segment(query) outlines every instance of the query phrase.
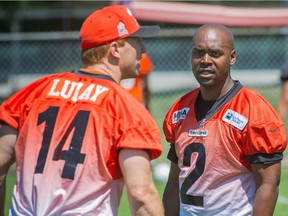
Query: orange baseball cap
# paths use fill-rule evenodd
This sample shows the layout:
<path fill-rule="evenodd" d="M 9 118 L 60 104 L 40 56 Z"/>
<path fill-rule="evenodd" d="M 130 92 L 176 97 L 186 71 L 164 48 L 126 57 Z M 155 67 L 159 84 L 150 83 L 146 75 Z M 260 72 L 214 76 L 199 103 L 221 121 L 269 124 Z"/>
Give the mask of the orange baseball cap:
<path fill-rule="evenodd" d="M 160 27 L 156 25 L 146 26 L 140 26 L 135 18 L 132 13 L 130 9 L 122 5 L 113 5 L 102 8 L 96 11 L 87 17 L 85 21 L 84 21 L 80 30 L 81 48 L 85 49 L 109 43 L 116 40 L 128 37 L 138 37 L 142 38 L 149 37 L 153 37 L 157 35 L 160 29 Z"/>

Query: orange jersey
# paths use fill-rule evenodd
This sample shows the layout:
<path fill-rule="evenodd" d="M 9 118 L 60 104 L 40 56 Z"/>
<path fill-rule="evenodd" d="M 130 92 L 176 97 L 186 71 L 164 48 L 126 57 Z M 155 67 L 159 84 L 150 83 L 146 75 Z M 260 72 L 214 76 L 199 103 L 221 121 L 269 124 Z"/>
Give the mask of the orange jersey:
<path fill-rule="evenodd" d="M 234 89 L 218 100 L 216 102 L 203 120 L 196 119 L 195 102 L 200 89 L 193 90 L 176 101 L 167 114 L 163 124 L 163 128 L 167 141 L 172 144 L 168 157 L 172 162 L 177 163 L 180 169 L 179 180 L 180 195 L 181 199 L 180 209 L 181 215 L 205 215 L 209 216 L 220 215 L 251 215 L 254 199 L 256 187 L 251 170 L 251 163 L 261 162 L 268 163 L 274 160 L 281 160 L 283 156 L 282 154 L 286 147 L 286 134 L 284 125 L 277 114 L 264 98 L 237 82 Z M 272 156 L 267 159 L 262 159 L 257 155 L 268 154 Z"/>
<path fill-rule="evenodd" d="M 146 53 L 142 53 L 142 58 L 140 62 L 139 76 L 135 78 L 125 79 L 121 81 L 121 86 L 128 90 L 131 94 L 135 96 L 137 100 L 138 100 L 142 103 L 144 103 L 143 92 L 145 83 L 143 79 L 143 76 L 147 75 L 153 70 L 154 66 L 151 59 L 150 59 Z"/>
<path fill-rule="evenodd" d="M 151 160 L 156 158 L 161 154 L 160 131 L 149 112 L 130 94 L 108 76 L 101 74 L 94 74 L 79 70 L 74 72 L 69 72 L 47 76 L 27 86 L 3 102 L 0 108 L 0 123 L 5 123 L 19 130 L 19 136 L 15 147 L 16 161 L 17 182 L 14 188 L 11 211 L 12 215 L 116 215 L 123 186 L 122 174 L 118 162 L 118 151 L 123 148 L 147 149 Z"/>

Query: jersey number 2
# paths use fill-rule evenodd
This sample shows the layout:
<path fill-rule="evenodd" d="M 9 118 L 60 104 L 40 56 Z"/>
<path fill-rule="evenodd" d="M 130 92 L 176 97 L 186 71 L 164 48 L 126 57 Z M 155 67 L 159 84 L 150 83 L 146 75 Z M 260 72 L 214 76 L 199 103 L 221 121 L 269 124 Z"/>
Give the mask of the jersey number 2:
<path fill-rule="evenodd" d="M 62 173 L 62 177 L 69 179 L 74 179 L 75 172 L 77 164 L 83 164 L 85 158 L 85 154 L 82 154 L 81 151 L 82 144 L 89 117 L 90 111 L 79 110 L 70 124 L 54 151 L 53 158 L 54 161 L 63 160 L 65 161 L 64 167 Z M 43 135 L 42 143 L 35 170 L 35 173 L 43 173 L 44 168 L 47 158 L 48 152 L 50 145 L 57 117 L 59 111 L 59 107 L 49 107 L 47 110 L 39 114 L 38 119 L 37 126 L 45 122 L 45 127 Z M 69 150 L 63 150 L 63 147 L 70 133 L 74 132 L 70 143 Z"/>
<path fill-rule="evenodd" d="M 187 167 L 190 167 L 191 163 L 191 156 L 193 152 L 197 152 L 198 154 L 196 163 L 195 167 L 187 177 L 184 181 L 181 187 L 180 193 L 181 197 L 181 202 L 185 204 L 197 206 L 203 206 L 204 203 L 203 196 L 197 196 L 187 195 L 187 192 L 192 185 L 196 182 L 199 177 L 203 174 L 205 166 L 206 156 L 204 145 L 201 143 L 191 143 L 185 148 L 184 152 L 183 165 Z"/>

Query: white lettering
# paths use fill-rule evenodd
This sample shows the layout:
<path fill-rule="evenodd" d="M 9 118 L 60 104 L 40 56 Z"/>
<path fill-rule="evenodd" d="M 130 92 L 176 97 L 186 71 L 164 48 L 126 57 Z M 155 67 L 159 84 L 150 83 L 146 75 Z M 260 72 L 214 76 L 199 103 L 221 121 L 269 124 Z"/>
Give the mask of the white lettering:
<path fill-rule="evenodd" d="M 106 91 L 108 91 L 108 88 L 98 85 L 97 84 L 95 94 L 89 99 L 92 101 L 96 101 L 97 97 L 101 94 Z"/>
<path fill-rule="evenodd" d="M 73 96 L 71 99 L 72 101 L 76 102 L 78 98 L 77 99 L 79 92 L 83 86 L 85 84 L 81 83 L 77 83 L 77 86 Z"/>
<path fill-rule="evenodd" d="M 107 87 L 104 87 L 100 85 L 90 84 L 88 87 L 84 88 L 84 83 L 80 82 L 73 82 L 69 80 L 66 80 L 62 81 L 59 79 L 53 79 L 53 84 L 48 94 L 48 96 L 54 96 L 59 97 L 59 96 L 66 99 L 70 99 L 74 102 L 78 101 L 79 100 L 85 100 L 96 101 L 99 95 L 109 90 Z M 57 87 L 59 88 L 59 86 L 62 86 L 62 89 L 60 91 L 56 91 Z"/>
<path fill-rule="evenodd" d="M 52 87 L 50 90 L 51 91 L 47 94 L 50 96 L 59 96 L 60 92 L 58 91 L 59 92 L 55 92 L 56 87 L 60 80 L 61 79 L 54 79 Z"/>
<path fill-rule="evenodd" d="M 95 88 L 95 84 L 90 84 L 82 93 L 78 98 L 80 100 L 87 100 L 89 99 L 93 89 Z"/>
<path fill-rule="evenodd" d="M 65 80 L 64 83 L 64 85 L 60 93 L 60 96 L 67 99 L 68 98 L 70 98 L 77 84 L 78 83 L 72 82 L 69 80 Z M 67 94 L 67 90 L 68 90 L 70 83 L 71 85 L 71 86 Z"/>

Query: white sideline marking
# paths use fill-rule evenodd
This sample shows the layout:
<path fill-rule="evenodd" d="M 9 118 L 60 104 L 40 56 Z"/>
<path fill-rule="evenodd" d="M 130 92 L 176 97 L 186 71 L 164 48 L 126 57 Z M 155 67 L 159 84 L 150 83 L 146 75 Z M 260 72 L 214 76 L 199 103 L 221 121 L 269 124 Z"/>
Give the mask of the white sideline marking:
<path fill-rule="evenodd" d="M 279 203 L 288 205 L 288 198 L 287 198 L 283 196 L 279 195 L 278 200 Z"/>

